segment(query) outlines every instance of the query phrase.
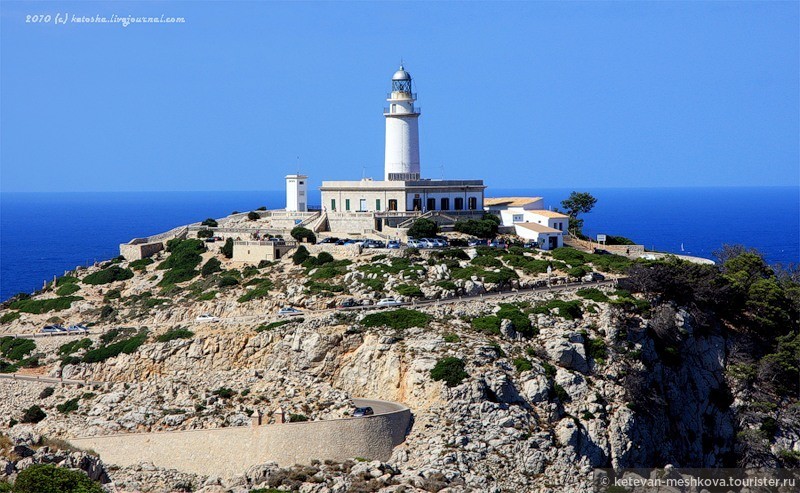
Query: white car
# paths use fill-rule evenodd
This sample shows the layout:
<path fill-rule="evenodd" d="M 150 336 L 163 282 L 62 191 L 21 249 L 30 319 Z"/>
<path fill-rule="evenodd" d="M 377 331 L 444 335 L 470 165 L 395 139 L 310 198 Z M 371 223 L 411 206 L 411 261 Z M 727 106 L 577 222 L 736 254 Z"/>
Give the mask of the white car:
<path fill-rule="evenodd" d="M 409 239 L 407 243 L 408 247 L 411 248 L 421 248 L 420 241 L 419 241 L 415 239 Z"/>
<path fill-rule="evenodd" d="M 296 316 L 301 315 L 304 313 L 303 312 L 293 307 L 283 307 L 278 311 L 278 315 L 281 316 Z"/>
<path fill-rule="evenodd" d="M 196 322 L 202 322 L 200 323 L 207 322 L 218 322 L 221 320 L 217 317 L 209 314 L 201 314 L 196 318 Z"/>
<path fill-rule="evenodd" d="M 71 333 L 75 332 L 80 333 L 88 333 L 89 331 L 88 327 L 82 324 L 72 324 L 74 325 L 69 325 L 66 330 Z"/>
<path fill-rule="evenodd" d="M 384 298 L 377 302 L 375 306 L 381 307 L 385 307 L 398 306 L 402 305 L 402 303 L 391 297 L 387 298 Z"/>

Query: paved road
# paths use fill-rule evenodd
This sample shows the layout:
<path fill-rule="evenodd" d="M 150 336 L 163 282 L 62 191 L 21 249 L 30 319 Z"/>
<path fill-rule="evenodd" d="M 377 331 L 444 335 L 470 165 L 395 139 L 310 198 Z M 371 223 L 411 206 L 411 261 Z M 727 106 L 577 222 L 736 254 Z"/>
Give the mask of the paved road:
<path fill-rule="evenodd" d="M 0 379 L 19 381 L 29 381 L 45 383 L 65 384 L 72 385 L 82 385 L 86 386 L 93 385 L 105 385 L 104 382 L 86 380 L 64 379 L 23 374 L 12 373 L 10 374 L 0 374 Z"/>
<path fill-rule="evenodd" d="M 353 398 L 353 401 L 356 407 L 372 407 L 375 415 L 386 414 L 393 412 L 409 409 L 404 405 L 396 402 L 359 398 Z"/>

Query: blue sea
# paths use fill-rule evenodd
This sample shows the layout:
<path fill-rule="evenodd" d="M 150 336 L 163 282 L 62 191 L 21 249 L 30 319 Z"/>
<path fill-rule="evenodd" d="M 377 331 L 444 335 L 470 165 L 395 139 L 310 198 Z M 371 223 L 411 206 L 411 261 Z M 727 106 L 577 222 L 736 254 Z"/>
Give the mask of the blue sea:
<path fill-rule="evenodd" d="M 280 208 L 284 206 L 284 191 L 246 191 L 238 192 L 45 193 L 0 193 L 0 299 L 4 300 L 19 292 L 30 292 L 41 287 L 43 282 L 75 267 L 118 256 L 118 245 L 135 237 L 152 235 L 180 225 L 213 217 L 222 217 L 234 211 L 248 211 L 259 207 Z M 592 236 L 600 233 L 627 236 L 650 249 L 713 258 L 713 252 L 725 244 L 741 244 L 759 249 L 770 263 L 797 263 L 800 259 L 800 187 L 753 187 L 745 188 L 619 188 L 580 189 L 594 195 L 598 200 L 594 210 L 585 216 L 584 232 Z M 490 189 L 486 196 L 544 196 L 546 207 L 555 207 L 571 193 L 569 189 Z"/>

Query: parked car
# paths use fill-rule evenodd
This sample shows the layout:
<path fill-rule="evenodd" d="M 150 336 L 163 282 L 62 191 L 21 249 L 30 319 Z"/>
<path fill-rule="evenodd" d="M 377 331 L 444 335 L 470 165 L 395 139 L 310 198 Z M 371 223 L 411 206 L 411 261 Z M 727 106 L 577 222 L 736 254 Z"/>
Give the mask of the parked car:
<path fill-rule="evenodd" d="M 214 237 L 210 237 L 205 239 L 205 242 L 212 243 L 216 241 Z"/>
<path fill-rule="evenodd" d="M 371 248 L 369 249 L 378 248 L 385 248 L 385 243 L 381 241 L 377 240 L 367 240 L 361 245 L 365 248 Z"/>
<path fill-rule="evenodd" d="M 296 316 L 301 315 L 304 313 L 303 312 L 293 307 L 283 307 L 278 311 L 278 315 L 281 316 Z"/>
<path fill-rule="evenodd" d="M 335 237 L 328 237 L 330 238 L 326 238 L 319 242 L 324 244 L 337 243 L 339 240 L 339 238 Z"/>
<path fill-rule="evenodd" d="M 347 240 L 341 239 L 340 239 L 335 242 L 336 245 L 341 246 L 346 244 Z"/>
<path fill-rule="evenodd" d="M 370 407 L 356 407 L 352 415 L 354 417 L 361 417 L 374 415 L 374 410 Z"/>
<path fill-rule="evenodd" d="M 337 304 L 337 308 L 341 309 L 345 308 L 349 308 L 353 307 L 360 306 L 358 302 L 354 299 L 352 298 L 348 298 L 338 305 Z"/>
<path fill-rule="evenodd" d="M 523 244 L 523 248 L 528 249 L 534 249 L 538 247 L 537 243 L 531 242 L 527 242 Z"/>
<path fill-rule="evenodd" d="M 201 314 L 194 320 L 197 322 L 206 323 L 204 322 L 209 322 L 213 323 L 218 322 L 221 320 L 217 317 L 209 314 Z"/>
<path fill-rule="evenodd" d="M 67 332 L 85 333 L 89 333 L 89 328 L 82 324 L 74 324 L 70 325 L 66 328 Z"/>
<path fill-rule="evenodd" d="M 403 304 L 392 297 L 388 297 L 390 298 L 384 298 L 377 302 L 375 306 L 382 307 L 399 306 Z"/>
<path fill-rule="evenodd" d="M 428 238 L 423 238 L 419 240 L 420 242 L 420 247 L 423 248 L 434 248 L 436 247 L 435 240 Z"/>
<path fill-rule="evenodd" d="M 420 246 L 420 241 L 415 239 L 409 239 L 407 243 L 408 247 L 411 248 L 424 248 Z"/>
<path fill-rule="evenodd" d="M 61 333 L 66 332 L 66 330 L 62 325 L 58 324 L 54 324 L 52 325 L 48 325 L 44 327 L 39 331 L 42 333 Z"/>
<path fill-rule="evenodd" d="M 401 247 L 401 243 L 399 241 L 395 240 L 391 240 L 387 243 L 386 248 L 389 249 L 398 249 Z"/>
<path fill-rule="evenodd" d="M 507 245 L 504 240 L 494 240 L 489 243 L 489 247 L 496 248 L 500 248 L 504 249 L 508 246 Z"/>
<path fill-rule="evenodd" d="M 486 245 L 486 240 L 484 240 L 476 238 L 472 238 L 468 240 L 467 245 L 470 246 L 475 246 Z"/>
<path fill-rule="evenodd" d="M 448 246 L 448 242 L 444 239 L 438 238 L 433 238 L 432 241 L 436 247 L 446 247 Z"/>
<path fill-rule="evenodd" d="M 599 273 L 593 272 L 585 275 L 582 279 L 584 282 L 588 282 L 599 281 L 605 280 L 605 276 Z"/>

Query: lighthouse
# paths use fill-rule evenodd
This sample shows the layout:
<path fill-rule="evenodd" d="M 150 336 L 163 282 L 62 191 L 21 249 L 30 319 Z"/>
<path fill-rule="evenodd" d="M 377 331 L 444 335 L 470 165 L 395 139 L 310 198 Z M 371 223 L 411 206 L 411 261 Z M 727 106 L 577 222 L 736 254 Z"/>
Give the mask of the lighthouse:
<path fill-rule="evenodd" d="M 402 64 L 392 77 L 391 93 L 388 98 L 389 107 L 383 109 L 386 122 L 385 151 L 385 180 L 389 181 L 408 180 L 420 180 L 419 144 L 418 121 L 420 110 L 414 107 L 416 96 L 412 91 L 412 78 Z"/>

